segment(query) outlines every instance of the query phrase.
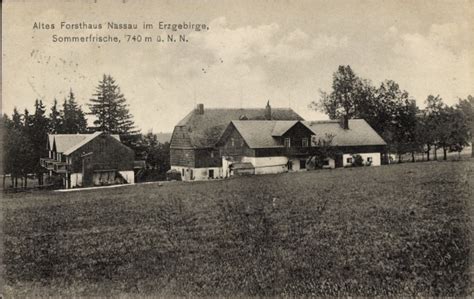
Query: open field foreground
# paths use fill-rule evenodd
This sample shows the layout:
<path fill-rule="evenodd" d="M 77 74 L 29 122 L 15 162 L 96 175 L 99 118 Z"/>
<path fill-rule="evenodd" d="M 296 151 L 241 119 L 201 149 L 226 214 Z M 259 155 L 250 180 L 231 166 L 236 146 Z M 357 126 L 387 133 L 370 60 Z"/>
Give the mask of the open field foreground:
<path fill-rule="evenodd" d="M 120 188 L 63 193 L 51 192 L 4 195 L 2 201 L 6 281 L 5 296 L 63 295 L 124 295 L 191 296 L 314 295 L 376 295 L 467 296 L 469 291 L 470 222 L 469 215 L 473 168 L 471 161 L 414 163 L 368 168 L 341 169 L 237 178 L 224 181 L 138 185 Z"/>

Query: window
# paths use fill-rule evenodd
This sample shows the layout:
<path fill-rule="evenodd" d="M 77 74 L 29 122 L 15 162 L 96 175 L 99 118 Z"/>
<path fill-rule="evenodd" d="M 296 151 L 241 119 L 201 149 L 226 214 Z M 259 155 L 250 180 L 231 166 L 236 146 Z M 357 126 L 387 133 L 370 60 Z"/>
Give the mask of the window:
<path fill-rule="evenodd" d="M 302 147 L 308 147 L 308 138 L 303 138 L 302 141 Z"/>
<path fill-rule="evenodd" d="M 367 157 L 367 162 L 372 162 L 372 157 Z"/>
<path fill-rule="evenodd" d="M 233 148 L 235 145 L 234 138 L 231 138 L 231 144 Z"/>
<path fill-rule="evenodd" d="M 184 167 L 182 170 L 182 175 L 184 178 L 185 172 Z"/>
<path fill-rule="evenodd" d="M 352 157 L 348 157 L 346 161 L 348 164 L 352 164 L 353 162 L 353 161 Z"/>
<path fill-rule="evenodd" d="M 329 160 L 324 160 L 323 163 L 324 166 L 329 166 Z"/>
<path fill-rule="evenodd" d="M 214 152 L 212 150 L 210 155 L 212 159 L 213 157 L 214 159 Z"/>
<path fill-rule="evenodd" d="M 284 146 L 288 148 L 290 147 L 290 138 L 285 138 L 284 141 Z"/>

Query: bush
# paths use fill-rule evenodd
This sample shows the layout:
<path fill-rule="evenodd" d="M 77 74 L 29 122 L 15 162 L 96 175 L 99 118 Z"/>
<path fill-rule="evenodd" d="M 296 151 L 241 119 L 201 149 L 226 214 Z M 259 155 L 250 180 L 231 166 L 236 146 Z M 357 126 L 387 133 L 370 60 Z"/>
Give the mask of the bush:
<path fill-rule="evenodd" d="M 356 154 L 357 155 L 352 155 L 353 163 L 352 161 L 352 166 L 357 167 L 364 166 L 363 158 L 360 155 Z"/>

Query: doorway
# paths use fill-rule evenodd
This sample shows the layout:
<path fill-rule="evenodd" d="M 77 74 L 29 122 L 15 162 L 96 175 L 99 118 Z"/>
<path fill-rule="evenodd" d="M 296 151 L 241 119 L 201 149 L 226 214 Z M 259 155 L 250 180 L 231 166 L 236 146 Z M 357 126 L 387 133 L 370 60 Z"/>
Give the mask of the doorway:
<path fill-rule="evenodd" d="M 300 169 L 306 169 L 306 161 L 307 160 L 304 159 L 300 160 Z"/>

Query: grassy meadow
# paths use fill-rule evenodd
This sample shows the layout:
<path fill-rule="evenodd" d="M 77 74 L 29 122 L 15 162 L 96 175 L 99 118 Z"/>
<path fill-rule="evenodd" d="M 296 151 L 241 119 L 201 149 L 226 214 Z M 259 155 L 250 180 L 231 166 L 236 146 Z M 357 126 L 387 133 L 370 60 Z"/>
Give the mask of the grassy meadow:
<path fill-rule="evenodd" d="M 473 181 L 473 163 L 469 160 L 454 162 L 430 162 L 373 167 L 316 171 L 236 178 L 222 181 L 136 185 L 117 188 L 64 193 L 48 191 L 2 195 L 5 285 L 4 296 L 137 296 L 319 296 L 338 295 L 371 296 L 375 295 L 466 296 L 469 291 L 470 222 L 469 215 Z"/>

